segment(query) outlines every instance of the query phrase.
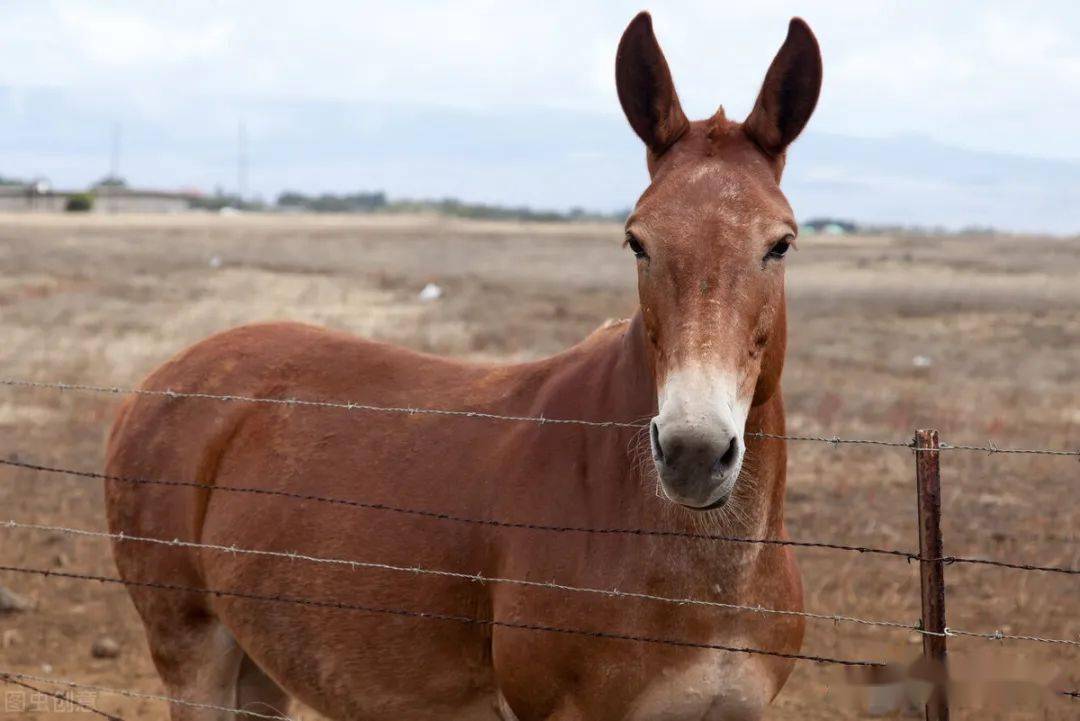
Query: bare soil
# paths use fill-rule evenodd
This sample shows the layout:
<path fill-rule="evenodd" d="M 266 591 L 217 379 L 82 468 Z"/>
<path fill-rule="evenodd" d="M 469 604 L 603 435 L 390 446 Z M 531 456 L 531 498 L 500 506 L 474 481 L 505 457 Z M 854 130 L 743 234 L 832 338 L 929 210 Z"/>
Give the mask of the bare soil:
<path fill-rule="evenodd" d="M 617 225 L 549 225 L 453 221 L 435 217 L 181 216 L 148 217 L 2 216 L 0 222 L 0 376 L 130 386 L 175 351 L 215 331 L 249 321 L 285 318 L 319 323 L 433 352 L 478 358 L 521 359 L 551 354 L 575 342 L 608 318 L 629 316 L 636 306 L 632 269 Z M 1080 447 L 1080 248 L 1078 239 L 1000 236 L 804 236 L 788 264 L 790 337 L 785 384 L 790 433 L 907 440 L 917 427 L 935 427 L 948 442 L 1073 449 Z M 953 451 L 942 455 L 946 553 L 1080 567 L 1080 466 L 1078 459 Z M 33 610 L 0 615 L 0 668 L 122 688 L 160 691 L 136 615 L 122 587 L 2 572 L 0 585 L 33 601 Z M 913 454 L 902 449 L 792 442 L 789 446 L 788 526 L 794 538 L 915 549 Z M 955 565 L 947 568 L 950 627 L 1080 640 L 1080 581 L 1074 576 Z M 0 387 L 0 456 L 97 471 L 116 396 Z M 919 616 L 918 568 L 900 559 L 818 550 L 799 550 L 809 610 L 913 623 Z M 0 518 L 103 530 L 102 491 L 96 481 L 0 467 Z M 109 575 L 115 573 L 106 541 L 0 528 L 0 563 Z M 949 645 L 959 659 L 991 651 L 993 659 L 1058 687 L 1080 688 L 1080 647 L 954 637 Z M 844 682 L 832 668 L 802 662 L 770 711 L 772 720 L 867 718 L 843 698 Z M 852 658 L 913 658 L 921 641 L 908 631 L 811 621 L 805 652 Z M 1000 698 L 991 709 L 959 708 L 954 719 L 1078 718 L 1080 701 L 1024 699 L 1025 711 L 1011 711 Z M 164 703 L 99 695 L 88 700 L 127 719 L 165 719 Z M 66 712 L 19 712 L 15 705 L 41 701 L 9 685 L 1 691 L 10 718 L 64 719 Z M 118 658 L 94 658 L 90 648 L 104 635 L 120 643 Z M 428 281 L 442 286 L 443 298 L 424 303 L 417 294 Z"/>

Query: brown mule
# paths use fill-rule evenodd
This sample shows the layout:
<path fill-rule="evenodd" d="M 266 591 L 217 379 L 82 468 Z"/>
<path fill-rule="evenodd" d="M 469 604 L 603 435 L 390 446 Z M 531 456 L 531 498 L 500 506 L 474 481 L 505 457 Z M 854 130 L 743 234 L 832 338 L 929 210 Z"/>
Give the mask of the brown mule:
<path fill-rule="evenodd" d="M 546 360 L 514 365 L 484 365 L 433 357 L 313 327 L 287 323 L 244 326 L 204 340 L 163 365 L 144 382 L 147 389 L 364 402 L 368 404 L 478 410 L 495 414 L 651 422 L 644 430 L 418 415 L 348 412 L 324 408 L 141 396 L 125 405 L 109 439 L 108 473 L 275 490 L 411 507 L 462 516 L 565 526 L 667 528 L 784 538 L 785 445 L 746 436 L 749 431 L 784 432 L 780 379 L 785 349 L 784 252 L 795 243 L 796 222 L 778 185 L 787 145 L 801 132 L 817 101 L 821 77 L 819 48 L 806 23 L 794 19 L 749 117 L 740 125 L 722 114 L 694 123 L 684 116 L 647 13 L 633 19 L 618 46 L 618 95 L 632 127 L 646 144 L 651 181 L 627 223 L 628 263 L 636 264 L 641 308 L 632 320 L 598 330 L 577 346 Z M 792 671 L 787 659 L 495 626 L 132 587 L 132 598 L 145 624 L 153 659 L 169 694 L 204 703 L 279 712 L 293 696 L 332 719 L 461 720 L 757 719 Z M 801 581 L 787 548 L 670 538 L 498 528 L 269 496 L 110 482 L 107 487 L 109 526 L 116 533 L 361 560 L 794 610 L 802 609 Z M 802 619 L 374 570 L 365 571 L 255 556 L 117 542 L 113 550 L 124 579 L 570 628 L 794 652 L 802 645 Z M 173 721 L 231 719 L 229 712 L 174 706 Z"/>

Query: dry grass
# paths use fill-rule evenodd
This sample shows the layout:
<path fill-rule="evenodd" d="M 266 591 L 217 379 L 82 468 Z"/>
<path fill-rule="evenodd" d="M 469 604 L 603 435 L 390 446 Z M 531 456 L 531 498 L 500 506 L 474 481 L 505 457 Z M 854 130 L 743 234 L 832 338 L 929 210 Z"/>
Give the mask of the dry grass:
<path fill-rule="evenodd" d="M 178 349 L 218 329 L 248 321 L 275 318 L 308 320 L 440 353 L 491 358 L 529 358 L 561 350 L 607 318 L 628 315 L 636 305 L 630 264 L 619 249 L 618 227 L 469 223 L 432 218 L 250 217 L 7 217 L 0 219 L 0 375 L 129 385 Z M 1045 237 L 805 237 L 789 265 L 791 336 L 785 386 L 791 431 L 905 439 L 916 426 L 936 426 L 949 441 L 1072 448 L 1080 445 L 1080 284 L 1080 242 Z M 1080 466 L 1072 459 L 951 453 L 943 457 L 947 552 L 1080 566 L 1080 506 L 1075 502 Z M 112 685 L 157 688 L 137 619 L 121 588 L 2 575 L 0 583 L 38 601 L 31 613 L 0 616 L 0 666 Z M 797 537 L 907 547 L 914 546 L 913 463 L 907 451 L 797 444 L 790 447 L 788 526 Z M 988 569 L 949 567 L 949 625 L 1080 639 L 1080 595 L 1075 578 Z M 0 393 L 0 453 L 80 468 L 98 469 L 114 398 L 5 388 Z M 809 609 L 913 622 L 918 617 L 917 570 L 901 561 L 816 551 L 800 553 Z M 0 469 L 0 517 L 101 528 L 101 491 L 96 483 Z M 108 549 L 99 541 L 37 535 L 0 530 L 0 561 L 112 574 Z M 806 651 L 851 657 L 914 654 L 918 647 L 905 633 L 811 622 Z M 801 665 L 768 717 L 775 720 L 855 718 L 830 706 L 825 687 L 836 679 L 824 668 Z M 1000 653 L 1080 687 L 1076 650 L 1007 642 Z M 132 718 L 165 718 L 160 703 L 100 701 Z M 100 633 L 114 636 L 124 647 L 120 660 L 91 659 L 89 646 Z M 427 281 L 438 281 L 447 293 L 438 303 L 421 303 L 416 293 Z M 1076 718 L 1080 702 L 1038 711 L 1032 718 Z M 955 640 L 957 653 L 986 647 L 986 641 Z M 968 709 L 959 718 L 1013 718 Z"/>

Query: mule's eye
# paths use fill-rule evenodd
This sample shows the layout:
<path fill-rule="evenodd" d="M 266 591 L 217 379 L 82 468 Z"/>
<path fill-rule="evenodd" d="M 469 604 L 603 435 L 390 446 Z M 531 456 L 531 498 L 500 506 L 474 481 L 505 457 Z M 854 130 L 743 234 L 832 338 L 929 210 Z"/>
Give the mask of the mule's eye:
<path fill-rule="evenodd" d="M 794 236 L 790 234 L 788 234 L 778 241 L 771 247 L 766 256 L 766 260 L 773 259 L 782 259 L 785 255 L 791 246 Z"/>
<path fill-rule="evenodd" d="M 628 232 L 626 235 L 625 243 L 638 259 L 647 259 L 648 256 L 644 248 L 635 236 Z"/>

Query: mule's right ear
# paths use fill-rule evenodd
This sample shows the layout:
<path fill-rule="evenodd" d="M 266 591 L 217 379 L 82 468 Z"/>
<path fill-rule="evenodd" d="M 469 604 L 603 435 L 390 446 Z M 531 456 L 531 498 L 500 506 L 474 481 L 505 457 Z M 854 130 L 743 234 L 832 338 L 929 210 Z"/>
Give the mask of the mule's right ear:
<path fill-rule="evenodd" d="M 630 22 L 619 43 L 616 60 L 616 81 L 619 100 L 630 125 L 655 156 L 665 151 L 689 129 L 689 122 L 680 105 L 667 63 L 653 32 L 651 17 L 648 12 L 641 12 Z"/>

